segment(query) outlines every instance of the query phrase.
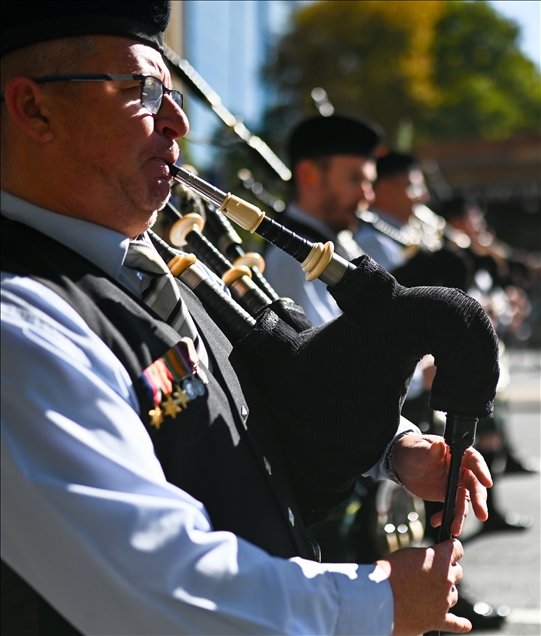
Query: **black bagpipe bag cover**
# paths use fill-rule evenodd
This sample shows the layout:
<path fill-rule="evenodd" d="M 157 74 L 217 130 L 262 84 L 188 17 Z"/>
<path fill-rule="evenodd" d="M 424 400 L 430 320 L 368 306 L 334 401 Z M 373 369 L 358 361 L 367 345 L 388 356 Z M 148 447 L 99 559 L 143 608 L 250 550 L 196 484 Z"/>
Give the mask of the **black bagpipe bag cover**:
<path fill-rule="evenodd" d="M 255 378 L 274 412 L 275 425 L 290 460 L 295 466 L 295 488 L 302 489 L 304 498 L 309 501 L 312 492 L 314 510 L 324 508 L 329 512 L 350 494 L 357 478 L 375 464 L 397 429 L 401 409 L 417 362 L 426 354 L 433 354 L 437 370 L 431 391 L 430 404 L 433 409 L 457 415 L 491 417 L 499 374 L 497 336 L 487 315 L 477 301 L 458 289 L 438 287 L 404 287 L 367 255 L 353 261 L 356 268 L 347 279 L 329 290 L 344 314 L 325 325 L 297 333 L 268 308 L 258 318 L 254 331 L 237 345 L 253 370 Z"/>

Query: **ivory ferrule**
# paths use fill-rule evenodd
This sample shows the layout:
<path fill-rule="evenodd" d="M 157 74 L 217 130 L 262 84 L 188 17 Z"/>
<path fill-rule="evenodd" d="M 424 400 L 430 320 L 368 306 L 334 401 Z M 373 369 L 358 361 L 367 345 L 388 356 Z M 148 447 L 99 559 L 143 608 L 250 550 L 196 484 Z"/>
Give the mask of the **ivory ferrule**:
<path fill-rule="evenodd" d="M 233 264 L 236 266 L 246 266 L 249 268 L 257 268 L 259 272 L 263 273 L 265 268 L 265 262 L 262 256 L 255 252 L 250 252 L 241 256 L 235 260 Z"/>
<path fill-rule="evenodd" d="M 265 213 L 256 206 L 251 204 L 236 196 L 228 193 L 224 201 L 218 209 L 222 212 L 229 218 L 251 233 L 255 232 L 265 216 Z"/>
<path fill-rule="evenodd" d="M 190 232 L 195 231 L 202 232 L 204 227 L 204 219 L 199 215 L 194 213 L 190 213 L 185 215 L 173 224 L 169 236 L 171 243 L 177 247 L 182 247 L 187 245 L 186 237 Z"/>
<path fill-rule="evenodd" d="M 179 276 L 188 268 L 197 262 L 196 256 L 192 254 L 186 254 L 180 255 L 180 254 L 173 257 L 167 264 L 170 271 L 174 276 Z"/>
<path fill-rule="evenodd" d="M 244 276 L 245 276 L 251 279 L 252 275 L 251 271 L 248 267 L 244 266 L 237 266 L 239 267 L 234 267 L 229 270 L 222 275 L 222 280 L 227 287 L 230 287 L 235 281 Z"/>
<path fill-rule="evenodd" d="M 308 256 L 301 264 L 302 269 L 305 272 L 306 280 L 313 281 L 321 276 L 331 261 L 334 253 L 334 246 L 332 242 L 329 241 L 324 244 L 319 242 L 314 244 Z"/>

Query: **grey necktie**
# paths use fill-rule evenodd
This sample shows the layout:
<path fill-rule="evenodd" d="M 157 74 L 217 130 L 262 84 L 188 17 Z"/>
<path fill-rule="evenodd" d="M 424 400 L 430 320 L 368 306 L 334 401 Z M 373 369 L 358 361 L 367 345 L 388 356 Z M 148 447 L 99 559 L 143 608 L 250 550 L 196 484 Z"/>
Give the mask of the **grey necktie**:
<path fill-rule="evenodd" d="M 138 271 L 143 275 L 142 282 L 142 300 L 150 307 L 181 335 L 192 339 L 201 362 L 208 368 L 208 356 L 203 342 L 199 335 L 195 324 L 185 304 L 181 298 L 178 284 L 161 257 L 152 245 L 139 240 L 130 241 L 124 264 Z"/>

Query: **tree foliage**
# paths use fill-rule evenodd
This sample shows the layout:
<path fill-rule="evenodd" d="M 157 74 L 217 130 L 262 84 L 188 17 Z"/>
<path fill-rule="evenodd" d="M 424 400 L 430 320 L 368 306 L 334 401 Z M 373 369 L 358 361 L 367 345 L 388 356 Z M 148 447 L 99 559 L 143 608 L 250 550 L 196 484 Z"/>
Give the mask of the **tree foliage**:
<path fill-rule="evenodd" d="M 535 65 L 522 54 L 518 46 L 519 29 L 514 22 L 502 17 L 484 0 L 468 2 L 462 0 L 422 1 L 368 0 L 358 1 L 322 0 L 304 7 L 295 14 L 290 31 L 279 41 L 274 54 L 265 71 L 265 76 L 274 88 L 276 101 L 267 113 L 265 133 L 268 139 L 279 145 L 297 120 L 317 113 L 311 95 L 313 87 L 323 87 L 337 112 L 361 115 L 379 122 L 386 128 L 389 145 L 394 144 L 402 122 L 412 121 L 415 143 L 462 138 L 504 138 L 524 132 L 540 132 L 540 74 Z"/>

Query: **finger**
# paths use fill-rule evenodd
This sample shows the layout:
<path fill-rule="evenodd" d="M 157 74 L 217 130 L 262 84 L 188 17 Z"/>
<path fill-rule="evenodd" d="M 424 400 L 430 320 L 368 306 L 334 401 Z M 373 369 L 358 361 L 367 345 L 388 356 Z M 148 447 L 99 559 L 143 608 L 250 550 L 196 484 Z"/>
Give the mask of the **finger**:
<path fill-rule="evenodd" d="M 433 465 L 443 461 L 447 453 L 447 444 L 443 439 L 439 438 L 435 439 L 429 438 L 424 440 L 429 443 L 428 452 L 426 455 L 426 462 Z"/>
<path fill-rule="evenodd" d="M 458 563 L 464 554 L 464 549 L 461 542 L 455 538 L 451 538 L 434 545 L 429 549 L 433 550 L 438 559 L 443 559 L 446 566 L 452 568 L 450 572 L 452 575 L 451 584 L 457 583 L 462 575 L 462 568 Z"/>
<path fill-rule="evenodd" d="M 451 608 L 455 606 L 457 604 L 458 600 L 458 592 L 457 588 L 454 584 L 450 590 L 450 594 L 449 605 Z"/>
<path fill-rule="evenodd" d="M 463 570 L 462 566 L 457 563 L 456 563 L 451 566 L 451 574 L 454 579 L 454 584 L 457 585 L 462 580 L 463 576 Z"/>
<path fill-rule="evenodd" d="M 447 613 L 440 629 L 442 631 L 454 633 L 466 633 L 470 632 L 472 628 L 472 624 L 468 619 L 460 617 L 450 613 Z"/>
<path fill-rule="evenodd" d="M 469 496 L 471 500 L 473 510 L 476 517 L 481 521 L 485 521 L 488 517 L 487 498 L 487 494 L 485 486 L 480 483 L 474 473 L 468 469 L 464 468 L 461 472 L 460 484 L 466 488 L 469 492 Z"/>
<path fill-rule="evenodd" d="M 481 454 L 475 449 L 471 447 L 467 449 L 462 461 L 462 466 L 468 469 L 475 475 L 482 485 L 488 488 L 492 486 L 493 484 L 489 468 Z"/>
<path fill-rule="evenodd" d="M 451 534 L 456 536 L 460 535 L 469 511 L 470 497 L 468 490 L 463 486 L 458 486 L 457 492 L 454 517 L 451 526 Z"/>
<path fill-rule="evenodd" d="M 461 572 L 462 570 L 461 566 L 457 565 L 459 560 L 464 556 L 464 548 L 461 542 L 457 539 L 452 539 L 452 545 L 451 564 L 458 567 L 455 573 Z M 454 582 L 458 582 L 459 579 Z"/>
<path fill-rule="evenodd" d="M 443 514 L 443 511 L 441 511 L 434 513 L 430 518 L 430 523 L 432 527 L 436 528 L 440 526 L 441 526 Z"/>
<path fill-rule="evenodd" d="M 457 536 L 461 534 L 463 527 L 469 511 L 470 498 L 469 493 L 465 487 L 458 486 L 457 492 L 454 515 L 450 530 L 452 535 Z M 430 518 L 430 525 L 435 528 L 441 526 L 443 515 L 443 510 L 433 514 Z"/>

